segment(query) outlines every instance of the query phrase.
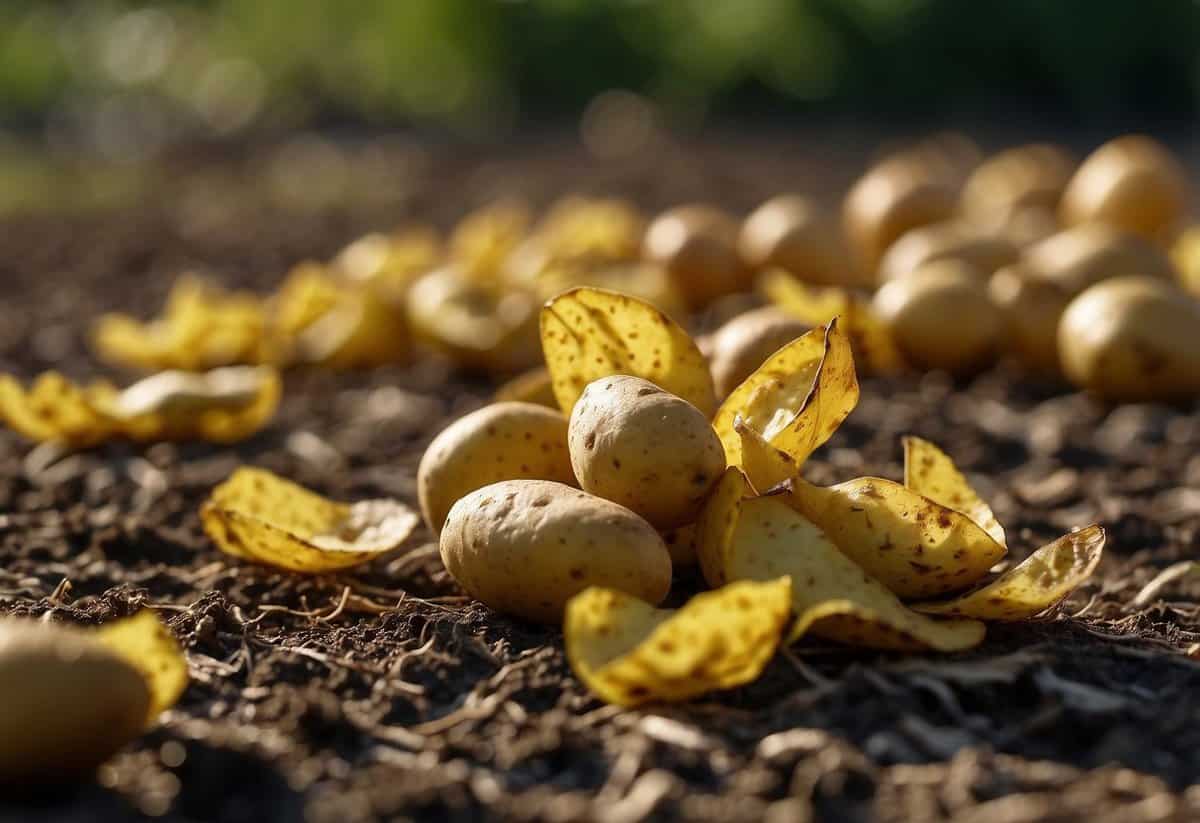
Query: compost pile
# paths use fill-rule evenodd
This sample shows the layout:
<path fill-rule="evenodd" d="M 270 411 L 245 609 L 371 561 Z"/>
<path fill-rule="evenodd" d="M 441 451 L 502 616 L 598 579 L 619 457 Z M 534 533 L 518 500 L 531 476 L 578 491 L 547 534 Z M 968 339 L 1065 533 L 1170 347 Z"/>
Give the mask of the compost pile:
<path fill-rule="evenodd" d="M 860 373 L 858 407 L 804 466 L 809 483 L 828 485 L 863 476 L 901 477 L 904 435 L 936 442 L 969 477 L 1006 531 L 1014 562 L 1079 525 L 1099 522 L 1107 532 L 1106 554 L 1094 575 L 1049 616 L 1032 622 L 989 624 L 985 644 L 953 655 L 879 653 L 806 636 L 774 657 L 751 683 L 684 702 L 624 709 L 599 701 L 572 671 L 559 629 L 507 617 L 469 598 L 444 569 L 433 533 L 418 525 L 401 551 L 349 569 L 308 577 L 228 557 L 206 533 L 200 512 L 216 488 L 242 466 L 257 466 L 336 500 L 396 499 L 417 506 L 417 467 L 428 444 L 448 422 L 492 400 L 496 381 L 456 371 L 445 359 L 425 358 L 362 370 L 289 369 L 273 420 L 239 443 L 169 442 L 137 445 L 130 436 L 78 451 L 39 445 L 0 429 L 0 603 L 7 614 L 98 625 L 153 609 L 186 651 L 191 684 L 153 730 L 108 761 L 92 781 L 0 798 L 0 819 L 82 821 L 151 817 L 240 821 L 416 819 L 469 820 L 488 814 L 517 820 L 766 819 L 1165 820 L 1200 815 L 1199 719 L 1190 699 L 1200 685 L 1200 578 L 1188 567 L 1200 538 L 1200 422 L 1194 405 L 1104 404 L 1005 362 L 973 377 Z M 661 167 L 616 163 L 581 178 L 573 148 L 470 157 L 427 150 L 400 203 L 369 210 L 349 203 L 309 213 L 238 205 L 199 221 L 166 196 L 142 211 L 83 216 L 7 218 L 0 233 L 0 371 L 31 376 L 53 367 L 77 382 L 113 374 L 92 359 L 87 332 L 106 311 L 153 317 L 181 271 L 203 266 L 228 287 L 274 289 L 281 272 L 306 259 L 328 259 L 353 238 L 418 216 L 446 224 L 499 193 L 524 194 L 539 204 L 581 189 L 620 193 L 649 209 L 705 197 L 737 210 L 755 206 L 788 174 L 806 175 L 816 190 L 840 191 L 863 158 L 814 171 L 741 147 L 696 145 Z M 698 569 L 678 568 L 668 608 L 705 586 Z M 713 330 L 725 317 L 713 310 L 696 316 L 697 331 Z M 180 177 L 212 171 L 181 160 Z"/>

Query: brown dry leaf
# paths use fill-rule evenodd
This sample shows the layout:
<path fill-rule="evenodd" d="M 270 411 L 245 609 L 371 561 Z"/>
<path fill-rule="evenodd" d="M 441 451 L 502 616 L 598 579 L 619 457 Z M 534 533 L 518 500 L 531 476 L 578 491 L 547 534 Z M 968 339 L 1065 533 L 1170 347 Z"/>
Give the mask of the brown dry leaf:
<path fill-rule="evenodd" d="M 716 406 L 715 390 L 707 362 L 690 336 L 668 316 L 650 304 L 631 296 L 589 287 L 579 287 L 561 294 L 546 303 L 541 312 L 541 342 L 556 397 L 564 414 L 570 415 L 576 401 L 590 382 L 609 375 L 624 374 L 643 378 L 691 403 L 710 418 Z"/>
<path fill-rule="evenodd" d="M 903 438 L 904 456 L 904 485 L 909 489 L 941 505 L 965 515 L 982 528 L 1002 546 L 1006 545 L 1005 533 L 988 504 L 981 499 L 947 454 L 932 442 L 913 436 Z"/>
<path fill-rule="evenodd" d="M 789 616 L 790 581 L 785 577 L 767 582 L 740 582 L 692 597 L 680 610 L 659 610 L 641 600 L 615 590 L 594 587 L 581 592 L 568 603 L 564 624 L 565 645 L 572 668 L 589 689 L 607 702 L 630 707 L 650 701 L 682 701 L 714 690 L 731 688 L 755 679 L 773 656 Z"/>
<path fill-rule="evenodd" d="M 804 283 L 785 271 L 772 269 L 760 278 L 759 287 L 771 302 L 789 314 L 813 326 L 824 325 L 834 317 L 840 317 L 857 359 L 869 371 L 879 374 L 891 374 L 903 368 L 903 361 L 887 327 L 875 313 L 869 300 L 866 296 L 838 287 L 815 288 Z"/>
<path fill-rule="evenodd" d="M 150 695 L 148 723 L 152 723 L 164 711 L 173 707 L 188 685 L 188 665 L 183 652 L 174 636 L 153 611 L 146 609 L 133 616 L 106 624 L 95 630 L 94 635 L 97 640 L 140 672 L 145 679 Z"/>
<path fill-rule="evenodd" d="M 293 571 L 315 573 L 333 571 L 357 565 L 401 546 L 419 522 L 418 514 L 401 502 L 385 498 L 349 504 L 329 500 L 262 469 L 244 467 L 237 470 L 226 482 L 215 488 L 200 512 L 206 533 L 227 554 Z"/>
<path fill-rule="evenodd" d="M 852 560 L 902 598 L 928 597 L 964 589 L 979 581 L 1004 554 L 1006 549 L 966 516 L 938 504 L 894 482 L 866 476 L 829 487 L 815 486 L 798 477 L 790 480 L 791 492 L 786 499 L 802 514 L 817 525 Z"/>
<path fill-rule="evenodd" d="M 835 317 L 825 328 L 816 328 L 793 341 L 775 353 L 723 402 L 714 419 L 714 427 L 721 438 L 731 465 L 742 465 L 742 436 L 734 425 L 740 417 L 744 426 L 755 431 L 770 445 L 788 455 L 799 469 L 815 449 L 827 440 L 858 403 L 859 389 L 849 342 Z"/>
<path fill-rule="evenodd" d="M 182 277 L 173 286 L 161 316 L 146 324 L 125 315 L 117 314 L 104 315 L 98 322 L 93 335 L 93 343 L 102 359 L 119 365 L 145 369 L 176 369 L 198 371 L 228 365 L 274 362 L 277 356 L 268 331 L 267 311 L 263 301 L 253 294 L 227 291 L 193 277 Z"/>
<path fill-rule="evenodd" d="M 793 642 L 808 632 L 830 640 L 877 649 L 957 651 L 977 646 L 984 637 L 984 625 L 974 620 L 939 620 L 925 617 L 904 606 L 896 596 L 838 549 L 817 526 L 792 509 L 779 497 L 770 496 L 743 500 L 737 504 L 728 552 L 728 575 L 730 580 L 773 580 L 784 574 L 792 578 L 792 609 L 797 618 L 788 640 Z"/>
<path fill-rule="evenodd" d="M 930 602 L 915 604 L 912 608 L 931 614 L 963 616 L 996 621 L 1018 621 L 1032 618 L 1057 604 L 1088 579 L 1100 561 L 1106 539 L 1105 530 L 1098 525 L 1092 525 L 1063 536 L 1036 551 L 1024 561 L 980 588 L 945 602 Z"/>

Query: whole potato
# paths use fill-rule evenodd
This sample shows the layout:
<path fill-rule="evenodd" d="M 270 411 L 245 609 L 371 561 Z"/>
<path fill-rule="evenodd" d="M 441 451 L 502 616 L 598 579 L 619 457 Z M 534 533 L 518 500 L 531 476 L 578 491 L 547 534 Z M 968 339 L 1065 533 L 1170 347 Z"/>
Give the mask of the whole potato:
<path fill-rule="evenodd" d="M 742 224 L 738 245 L 743 259 L 751 269 L 781 268 L 807 282 L 830 285 L 864 285 L 868 282 L 854 265 L 842 243 L 837 224 L 811 200 L 799 195 L 781 195 L 767 201 L 748 216 Z"/>
<path fill-rule="evenodd" d="M 29 620 L 9 619 L 0 623 L 0 725 L 0 783 L 41 783 L 87 773 L 140 734 L 147 721 L 151 697 L 143 676 L 132 666 L 81 631 Z"/>
<path fill-rule="evenodd" d="M 879 316 L 889 328 L 898 347 L 914 366 L 927 369 L 940 369 L 956 375 L 970 374 L 990 364 L 1000 345 L 1003 333 L 1003 316 L 987 295 L 985 279 L 970 264 L 954 260 L 932 262 L 901 278 L 887 282 L 876 293 L 873 304 Z"/>
<path fill-rule="evenodd" d="M 551 480 L 573 485 L 575 481 L 567 448 L 567 421 L 559 410 L 528 402 L 506 401 L 491 404 L 464 416 L 443 430 L 432 442 L 422 457 L 417 473 L 419 502 L 427 524 L 436 536 L 454 502 L 476 489 L 502 480 L 519 479 Z"/>
<path fill-rule="evenodd" d="M 1171 261 L 1163 251 L 1137 237 L 1100 224 L 1084 224 L 1058 232 L 1026 249 L 1022 259 L 1029 277 L 1055 286 L 1071 296 L 1094 284 L 1110 277 L 1132 275 L 1148 275 L 1170 280 L 1176 276 Z"/>
<path fill-rule="evenodd" d="M 1187 209 L 1189 197 L 1186 172 L 1175 157 L 1158 141 L 1142 135 L 1127 135 L 1105 143 L 1085 159 L 1064 191 L 1061 204 L 1061 218 L 1065 226 L 1097 221 L 1138 235 L 1150 241 L 1161 242 L 1168 240 Z"/>
<path fill-rule="evenodd" d="M 970 264 L 984 276 L 989 276 L 997 269 L 1015 261 L 1018 255 L 1017 248 L 1007 237 L 965 222 L 956 220 L 932 224 L 912 229 L 893 243 L 881 260 L 878 272 L 879 281 L 884 282 L 903 276 L 927 263 L 948 259 L 962 260 Z"/>
<path fill-rule="evenodd" d="M 619 505 L 559 483 L 536 480 L 509 480 L 483 487 L 462 498 L 452 507 L 439 540 L 440 554 L 447 570 L 468 594 L 496 610 L 537 622 L 560 623 L 567 600 L 589 586 L 612 587 L 656 605 L 668 594 L 672 575 L 671 558 L 659 534 L 643 519 Z"/>
<path fill-rule="evenodd" d="M 856 182 L 848 192 L 843 203 L 843 229 L 861 263 L 869 272 L 873 272 L 892 243 L 911 229 L 949 219 L 956 210 L 955 192 L 944 176 L 932 173 L 921 164 L 902 158 L 895 158 L 875 166 Z"/>
<path fill-rule="evenodd" d="M 1076 166 L 1074 159 L 1062 148 L 1048 144 L 1028 144 L 1001 151 L 979 165 L 968 178 L 962 190 L 961 199 L 963 211 L 971 220 L 994 227 L 1007 225 L 1015 214 L 1027 208 L 1057 209 L 1060 198 Z"/>
<path fill-rule="evenodd" d="M 730 215 L 712 206 L 693 204 L 669 209 L 655 218 L 646 231 L 643 249 L 645 259 L 664 267 L 690 306 L 700 308 L 720 297 L 749 289 L 751 285 L 751 272 L 743 263 L 737 249 L 738 224 Z"/>
<path fill-rule="evenodd" d="M 1020 263 L 999 269 L 988 282 L 988 295 L 1003 314 L 1006 322 L 1008 347 L 1025 365 L 1037 372 L 1048 375 L 1054 375 L 1060 372 L 1057 344 L 1058 325 L 1063 312 L 1071 297 L 1053 285 L 1033 279 Z"/>
<path fill-rule="evenodd" d="M 718 397 L 725 397 L 755 371 L 771 354 L 809 330 L 809 325 L 773 306 L 766 306 L 741 313 L 725 323 L 708 338 L 708 355 Z"/>
<path fill-rule="evenodd" d="M 630 508 L 659 529 L 668 529 L 694 522 L 711 487 L 727 466 L 723 447 L 707 417 L 686 401 L 641 378 L 619 375 L 598 379 L 588 385 L 571 413 L 568 431 L 569 453 L 582 489 Z"/>
<path fill-rule="evenodd" d="M 1064 373 L 1075 385 L 1114 401 L 1150 401 L 1192 397 L 1200 393 L 1200 303 L 1171 283 L 1155 278 L 1134 276 L 1109 279 L 1095 285 L 1078 295 L 1065 310 L 1058 329 L 1058 344 Z"/>

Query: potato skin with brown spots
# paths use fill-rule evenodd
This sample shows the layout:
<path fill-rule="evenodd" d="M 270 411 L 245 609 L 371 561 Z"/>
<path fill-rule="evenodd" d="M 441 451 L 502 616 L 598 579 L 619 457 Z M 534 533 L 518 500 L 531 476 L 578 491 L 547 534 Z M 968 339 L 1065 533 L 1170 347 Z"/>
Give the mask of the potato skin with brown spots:
<path fill-rule="evenodd" d="M 497 611 L 542 623 L 560 624 L 569 598 L 592 585 L 618 589 L 653 604 L 661 602 L 669 590 L 672 573 L 671 559 L 661 537 L 647 522 L 624 507 L 563 484 L 537 480 L 510 480 L 482 487 L 458 501 L 449 513 L 438 545 L 446 569 L 467 593 Z"/>
<path fill-rule="evenodd" d="M 1105 398 L 1118 401 L 1149 401 L 1200 396 L 1200 303 L 1169 282 L 1149 277 L 1123 277 L 1106 280 L 1084 291 L 1069 304 L 1060 322 L 1057 339 L 1064 373 L 1073 383 Z"/>
<path fill-rule="evenodd" d="M 151 697 L 144 678 L 134 667 L 82 632 L 27 620 L 8 620 L 0 624 L 0 766 L 0 785 L 15 783 L 42 783 L 87 773 L 140 734 L 147 720 Z"/>
<path fill-rule="evenodd" d="M 509 479 L 543 479 L 576 485 L 567 449 L 567 420 L 558 410 L 532 403 L 509 401 L 488 405 L 457 420 L 439 434 L 424 453 L 418 469 L 418 497 L 425 521 L 435 535 L 440 531 L 447 514 L 458 499 L 485 485 Z"/>
<path fill-rule="evenodd" d="M 718 397 L 724 398 L 766 361 L 770 355 L 810 329 L 809 325 L 774 306 L 766 306 L 739 314 L 720 327 L 709 339 L 709 361 Z"/>
<path fill-rule="evenodd" d="M 723 447 L 709 420 L 694 406 L 641 378 L 621 375 L 595 380 L 587 386 L 570 417 L 568 439 L 571 462 L 582 489 L 632 509 L 658 528 L 668 529 L 694 522 L 710 489 L 727 465 Z"/>

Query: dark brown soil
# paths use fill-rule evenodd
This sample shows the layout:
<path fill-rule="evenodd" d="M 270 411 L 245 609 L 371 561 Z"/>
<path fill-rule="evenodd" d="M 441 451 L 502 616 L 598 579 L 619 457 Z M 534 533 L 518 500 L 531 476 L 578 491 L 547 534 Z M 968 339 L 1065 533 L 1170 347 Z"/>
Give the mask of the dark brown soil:
<path fill-rule="evenodd" d="M 491 386 L 425 358 L 414 365 L 353 374 L 291 373 L 281 413 L 267 431 L 236 447 L 116 445 L 68 456 L 0 431 L 0 611 L 95 624 L 152 605 L 166 618 L 188 652 L 194 682 L 160 727 L 119 755 L 89 784 L 0 797 L 0 821 L 195 820 L 353 822 L 372 820 L 767 820 L 1158 821 L 1200 817 L 1200 661 L 1200 577 L 1180 578 L 1133 602 L 1152 577 L 1200 548 L 1200 412 L 1141 405 L 1111 409 L 1003 367 L 960 386 L 936 376 L 865 380 L 860 407 L 810 465 L 811 479 L 824 482 L 866 474 L 900 477 L 900 436 L 912 432 L 938 441 L 971 473 L 1007 528 L 1017 557 L 1072 527 L 1098 521 L 1110 531 L 1109 549 L 1097 577 L 1047 620 L 991 631 L 982 649 L 958 656 L 884 655 L 808 643 L 775 660 L 755 684 L 686 705 L 622 712 L 591 699 L 566 666 L 560 633 L 515 622 L 464 600 L 441 568 L 427 533 L 417 534 L 410 552 L 334 578 L 301 577 L 237 563 L 218 553 L 201 533 L 196 510 L 210 489 L 241 462 L 262 465 L 337 498 L 388 495 L 414 499 L 416 464 L 425 444 L 449 419 L 486 401 Z M 740 208 L 785 185 L 832 190 L 843 182 L 828 156 L 781 160 L 782 144 L 766 142 L 582 169 L 579 154 L 528 146 L 507 155 L 405 149 L 421 156 L 386 207 L 347 202 L 312 213 L 286 213 L 249 193 L 203 215 L 177 208 L 181 191 L 219 165 L 186 163 L 155 204 L 131 213 L 0 221 L 0 368 L 26 378 L 52 365 L 80 377 L 99 371 L 84 345 L 88 321 L 104 310 L 154 311 L 176 272 L 201 264 L 227 282 L 267 288 L 294 260 L 328 255 L 358 233 L 426 213 L 440 223 L 498 192 L 524 191 L 538 200 L 572 189 L 629 193 L 648 207 L 705 194 Z"/>

